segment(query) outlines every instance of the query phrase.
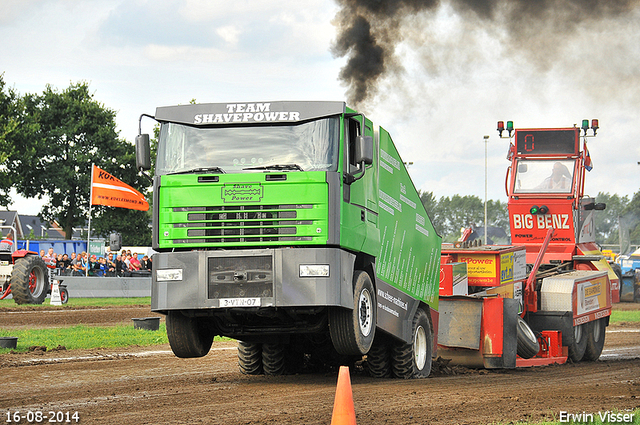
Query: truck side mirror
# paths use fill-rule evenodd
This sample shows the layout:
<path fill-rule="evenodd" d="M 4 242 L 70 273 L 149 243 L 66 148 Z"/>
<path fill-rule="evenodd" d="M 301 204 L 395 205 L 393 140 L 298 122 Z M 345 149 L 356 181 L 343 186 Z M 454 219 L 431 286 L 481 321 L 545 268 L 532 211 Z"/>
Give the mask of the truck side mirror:
<path fill-rule="evenodd" d="M 373 164 L 373 138 L 370 136 L 358 136 L 356 140 L 356 147 L 355 158 L 357 163 L 363 162 L 367 165 Z"/>
<path fill-rule="evenodd" d="M 140 134 L 135 138 L 136 156 L 136 168 L 139 170 L 148 170 L 151 168 L 150 151 L 150 143 L 149 134 Z"/>

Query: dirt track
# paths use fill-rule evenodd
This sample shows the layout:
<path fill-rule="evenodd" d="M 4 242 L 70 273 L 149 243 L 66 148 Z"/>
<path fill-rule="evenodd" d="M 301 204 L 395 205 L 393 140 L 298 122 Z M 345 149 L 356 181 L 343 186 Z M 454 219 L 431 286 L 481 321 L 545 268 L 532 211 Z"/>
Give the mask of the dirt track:
<path fill-rule="evenodd" d="M 331 373 L 277 377 L 247 376 L 238 373 L 235 343 L 217 343 L 205 358 L 187 360 L 175 358 L 167 346 L 110 350 L 36 352 L 0 356 L 0 413 L 32 410 L 78 412 L 82 423 L 163 424 L 185 423 L 258 424 L 328 424 L 331 419 L 337 373 Z M 593 413 L 640 408 L 640 324 L 620 324 L 608 328 L 605 361 L 503 371 L 464 371 L 455 375 L 439 374 L 428 379 L 410 381 L 372 379 L 359 370 L 352 371 L 351 377 L 358 424 L 406 424 L 410 423 L 463 424 L 482 424 L 528 420 L 558 419 L 561 411 L 572 413 Z M 36 311 L 29 313 L 0 312 L 2 328 L 49 324 L 68 325 L 71 319 L 87 324 L 131 323 L 130 318 L 152 316 L 147 307 L 119 307 L 96 310 L 83 309 L 68 311 L 64 319 L 53 319 L 58 313 Z M 626 349 L 634 359 L 614 360 L 615 350 Z M 623 309 L 640 307 L 624 305 Z"/>

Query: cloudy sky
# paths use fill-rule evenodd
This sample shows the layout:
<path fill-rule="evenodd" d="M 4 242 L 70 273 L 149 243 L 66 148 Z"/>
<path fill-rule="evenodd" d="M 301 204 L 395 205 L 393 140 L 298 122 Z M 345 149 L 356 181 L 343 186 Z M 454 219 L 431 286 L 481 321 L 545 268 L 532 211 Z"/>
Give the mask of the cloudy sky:
<path fill-rule="evenodd" d="M 484 198 L 485 152 L 484 135 L 488 135 L 488 199 L 506 201 L 504 186 L 508 140 L 499 138 L 495 129 L 497 120 L 513 120 L 516 127 L 570 127 L 584 119 L 599 118 L 601 128 L 588 145 L 595 168 L 587 175 L 586 192 L 595 197 L 599 191 L 631 196 L 640 189 L 640 146 L 638 135 L 640 116 L 640 7 L 632 0 L 614 0 L 606 5 L 623 4 L 618 8 L 548 10 L 541 14 L 519 15 L 508 0 L 483 1 L 478 4 L 496 3 L 491 13 L 467 7 L 475 0 L 443 0 L 429 10 L 413 9 L 391 21 L 395 35 L 384 40 L 391 53 L 385 70 L 365 100 L 357 105 L 377 124 L 389 130 L 404 160 L 413 162 L 409 170 L 418 189 L 434 192 L 435 196 L 474 195 Z M 42 93 L 47 83 L 60 90 L 80 81 L 88 81 L 97 101 L 116 111 L 120 136 L 133 142 L 141 113 L 154 114 L 155 107 L 190 102 L 239 102 L 277 100 L 353 100 L 353 89 L 339 77 L 350 56 L 336 57 L 331 53 L 340 32 L 339 25 L 353 13 L 333 0 L 306 2 L 291 0 L 212 1 L 200 0 L 122 0 L 0 0 L 0 69 L 6 84 L 20 93 Z M 15 198 L 14 208 L 25 214 L 37 214 L 43 201 Z M 143 121 L 143 131 L 151 132 L 152 120 Z M 555 3 L 580 4 L 580 0 L 559 0 Z M 371 20 L 373 32 L 383 19 Z"/>

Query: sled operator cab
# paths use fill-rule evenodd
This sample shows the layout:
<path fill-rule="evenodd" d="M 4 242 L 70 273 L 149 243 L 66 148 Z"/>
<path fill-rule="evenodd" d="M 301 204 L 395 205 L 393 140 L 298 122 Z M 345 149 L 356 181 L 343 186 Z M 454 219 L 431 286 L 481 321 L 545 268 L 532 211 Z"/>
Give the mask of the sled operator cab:
<path fill-rule="evenodd" d="M 514 129 L 510 120 L 505 128 L 503 121 L 499 121 L 497 130 L 502 138 L 505 131 L 511 140 L 507 157 L 511 162 L 505 181 L 508 203 L 512 244 L 526 246 L 526 264 L 534 263 L 549 229 L 553 228 L 553 235 L 542 259 L 541 270 L 553 268 L 572 270 L 592 270 L 607 271 L 611 282 L 613 302 L 617 302 L 619 294 L 619 280 L 595 243 L 594 213 L 605 209 L 606 204 L 596 203 L 595 199 L 584 195 L 585 172 L 592 169 L 591 159 L 587 148 L 587 139 L 595 137 L 599 126 L 598 120 L 594 119 L 590 122 L 583 119 L 581 127 L 530 129 Z"/>

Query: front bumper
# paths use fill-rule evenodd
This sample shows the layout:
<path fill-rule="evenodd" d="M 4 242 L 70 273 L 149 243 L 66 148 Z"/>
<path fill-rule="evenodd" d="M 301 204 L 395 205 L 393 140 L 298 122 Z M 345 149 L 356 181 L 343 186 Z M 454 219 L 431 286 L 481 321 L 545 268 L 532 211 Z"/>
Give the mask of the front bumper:
<path fill-rule="evenodd" d="M 285 248 L 242 250 L 221 250 L 156 253 L 153 258 L 154 269 L 151 292 L 151 310 L 156 311 L 237 308 L 244 308 L 254 306 L 271 307 L 338 306 L 353 308 L 353 297 L 352 280 L 355 255 L 338 248 L 305 248 Z M 320 277 L 300 277 L 300 265 L 329 265 L 329 275 Z"/>

